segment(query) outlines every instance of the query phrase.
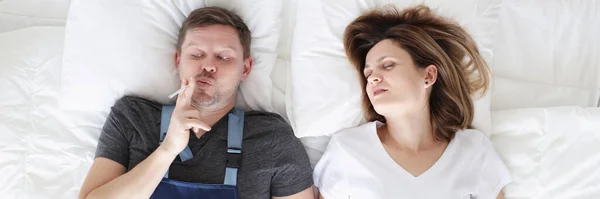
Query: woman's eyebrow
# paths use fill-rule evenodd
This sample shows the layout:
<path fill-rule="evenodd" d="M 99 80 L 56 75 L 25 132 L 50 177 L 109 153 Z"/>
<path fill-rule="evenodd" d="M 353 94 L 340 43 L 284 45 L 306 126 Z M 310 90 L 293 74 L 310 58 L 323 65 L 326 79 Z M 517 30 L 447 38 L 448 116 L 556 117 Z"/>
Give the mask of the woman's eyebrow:
<path fill-rule="evenodd" d="M 378 63 L 382 61 L 384 59 L 390 57 L 388 56 L 383 56 L 379 58 L 374 62 Z M 364 68 L 365 69 L 366 69 L 370 68 L 370 65 L 368 64 L 366 64 Z"/>

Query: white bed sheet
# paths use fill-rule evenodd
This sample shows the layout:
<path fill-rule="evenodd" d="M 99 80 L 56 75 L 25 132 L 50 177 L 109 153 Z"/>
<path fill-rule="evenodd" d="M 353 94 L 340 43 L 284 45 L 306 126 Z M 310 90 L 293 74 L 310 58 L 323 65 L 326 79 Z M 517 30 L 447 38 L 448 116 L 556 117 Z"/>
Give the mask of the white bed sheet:
<path fill-rule="evenodd" d="M 0 33 L 4 33 L 9 31 L 36 26 L 64 26 L 70 4 L 70 0 L 4 0 L 0 2 Z"/>
<path fill-rule="evenodd" d="M 82 165 L 85 153 L 91 151 L 84 148 L 77 138 L 70 134 L 57 109 L 57 103 L 60 79 L 61 49 L 64 32 L 64 28 L 59 26 L 34 25 L 7 32 L 0 33 L 0 88 L 1 92 L 0 97 L 0 174 L 0 198 L 73 198 L 81 181 L 82 172 L 86 171 L 86 165 Z"/>
<path fill-rule="evenodd" d="M 557 199 L 595 199 L 600 198 L 600 147 L 600 108 L 556 107 L 552 108 L 537 108 L 494 111 L 492 119 L 492 135 L 491 139 L 496 149 L 512 173 L 513 182 L 505 187 L 506 198 Z"/>
<path fill-rule="evenodd" d="M 0 175 L 0 198 L 75 198 L 81 182 L 82 172 L 88 171 L 82 161 L 89 150 L 84 149 L 76 137 L 70 134 L 57 107 L 60 82 L 60 70 L 65 20 L 68 12 L 70 0 L 5 0 L 0 2 Z"/>

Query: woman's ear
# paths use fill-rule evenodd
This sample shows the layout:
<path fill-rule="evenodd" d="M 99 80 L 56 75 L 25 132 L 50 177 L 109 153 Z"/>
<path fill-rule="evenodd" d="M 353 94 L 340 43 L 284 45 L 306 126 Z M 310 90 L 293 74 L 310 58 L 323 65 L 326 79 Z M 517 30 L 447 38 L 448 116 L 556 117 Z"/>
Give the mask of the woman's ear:
<path fill-rule="evenodd" d="M 436 82 L 438 73 L 437 67 L 434 65 L 429 65 L 424 69 L 425 75 L 425 79 L 424 86 L 425 88 L 429 88 L 431 86 Z"/>

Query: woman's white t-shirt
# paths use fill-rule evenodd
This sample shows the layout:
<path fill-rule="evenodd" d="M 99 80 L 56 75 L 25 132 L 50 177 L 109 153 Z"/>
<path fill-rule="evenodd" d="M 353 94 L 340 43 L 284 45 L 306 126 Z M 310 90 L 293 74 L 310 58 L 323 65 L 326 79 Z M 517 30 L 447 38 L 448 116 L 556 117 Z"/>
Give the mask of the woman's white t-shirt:
<path fill-rule="evenodd" d="M 388 154 L 383 147 L 377 134 L 377 128 L 383 124 L 379 122 L 371 122 L 360 126 L 345 130 L 334 135 L 331 139 L 324 154 L 315 167 L 314 176 L 315 183 L 321 195 L 326 199 L 342 199 L 355 198 L 359 199 L 396 198 L 430 198 L 434 199 L 443 198 L 459 198 L 495 199 L 503 187 L 511 181 L 510 173 L 490 142 L 484 134 L 476 130 L 466 130 L 458 131 L 447 147 L 440 159 L 428 170 L 419 176 L 415 177 L 398 165 Z"/>

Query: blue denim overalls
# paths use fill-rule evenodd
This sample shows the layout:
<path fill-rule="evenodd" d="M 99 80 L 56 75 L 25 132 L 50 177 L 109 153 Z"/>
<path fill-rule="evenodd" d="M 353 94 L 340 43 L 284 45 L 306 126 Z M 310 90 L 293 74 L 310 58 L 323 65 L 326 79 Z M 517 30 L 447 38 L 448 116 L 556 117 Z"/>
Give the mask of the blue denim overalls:
<path fill-rule="evenodd" d="M 238 191 L 236 186 L 237 182 L 237 171 L 241 164 L 241 155 L 244 120 L 244 111 L 236 108 L 234 108 L 232 112 L 228 113 L 228 127 L 227 150 L 227 160 L 224 184 L 206 184 L 185 182 L 173 180 L 168 178 L 168 170 L 165 176 L 152 194 L 151 199 L 161 199 L 165 198 L 179 199 L 195 198 L 208 199 L 239 199 Z M 161 114 L 160 142 L 162 143 L 166 135 L 174 106 L 163 106 Z M 193 155 L 188 145 L 179 155 L 182 162 L 193 159 Z"/>

